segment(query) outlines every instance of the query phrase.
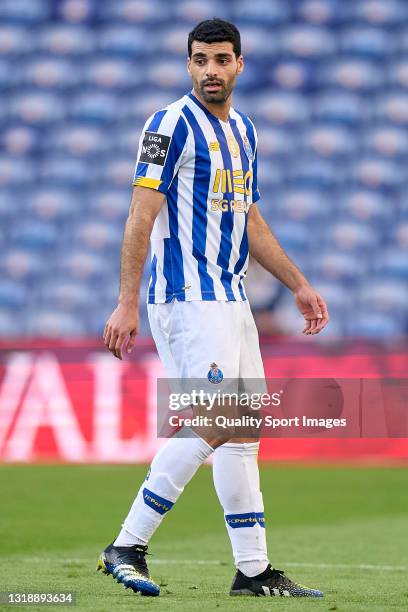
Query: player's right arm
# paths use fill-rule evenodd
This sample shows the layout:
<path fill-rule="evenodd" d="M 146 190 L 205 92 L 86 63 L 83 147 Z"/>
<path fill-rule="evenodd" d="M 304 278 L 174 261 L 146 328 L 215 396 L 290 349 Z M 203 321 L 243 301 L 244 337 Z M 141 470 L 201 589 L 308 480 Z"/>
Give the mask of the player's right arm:
<path fill-rule="evenodd" d="M 120 277 L 120 287 L 118 304 L 106 323 L 103 335 L 104 342 L 107 347 L 117 358 L 122 359 L 122 346 L 126 338 L 130 336 L 127 346 L 127 352 L 131 351 L 134 345 L 139 326 L 139 297 L 141 280 L 148 251 L 150 237 L 154 222 L 162 207 L 165 197 L 163 193 L 154 189 L 136 186 L 133 190 L 129 213 L 126 223 L 121 252 Z"/>

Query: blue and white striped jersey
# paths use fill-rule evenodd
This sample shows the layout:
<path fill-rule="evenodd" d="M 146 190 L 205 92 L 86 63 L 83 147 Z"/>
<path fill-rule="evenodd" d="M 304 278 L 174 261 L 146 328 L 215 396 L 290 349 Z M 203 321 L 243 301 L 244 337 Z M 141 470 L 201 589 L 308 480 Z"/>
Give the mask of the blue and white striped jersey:
<path fill-rule="evenodd" d="M 200 300 L 241 301 L 247 299 L 243 283 L 248 263 L 247 215 L 250 206 L 260 198 L 257 183 L 257 138 L 254 126 L 246 116 L 231 108 L 228 123 L 220 120 L 207 110 L 196 97 L 190 93 L 151 116 L 145 124 L 141 138 L 133 185 L 157 189 L 166 195 L 166 201 L 155 221 L 151 237 L 152 266 L 148 295 L 148 303 L 170 302 L 174 298 L 183 301 Z"/>

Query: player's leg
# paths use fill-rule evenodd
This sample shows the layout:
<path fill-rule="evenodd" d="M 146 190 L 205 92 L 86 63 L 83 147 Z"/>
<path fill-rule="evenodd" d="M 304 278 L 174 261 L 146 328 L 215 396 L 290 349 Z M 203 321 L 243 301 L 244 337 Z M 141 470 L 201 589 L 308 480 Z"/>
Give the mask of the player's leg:
<path fill-rule="evenodd" d="M 153 459 L 147 478 L 140 488 L 138 493 L 115 541 L 104 552 L 99 564 L 109 570 L 109 557 L 126 557 L 135 550 L 138 554 L 145 553 L 148 541 L 160 524 L 167 512 L 172 508 L 185 487 L 199 467 L 212 452 L 217 445 L 223 443 L 225 439 L 215 439 L 213 435 L 208 440 L 193 432 L 189 432 L 190 437 L 182 437 L 185 432 L 181 431 L 177 436 L 169 439 Z M 223 321 L 216 314 L 216 304 L 203 302 L 185 303 L 175 301 L 169 304 L 152 305 L 149 309 L 149 318 L 153 335 L 160 357 L 169 377 L 182 379 L 205 378 L 210 368 L 212 362 L 216 361 L 226 374 L 232 377 L 230 369 L 235 366 L 234 375 L 238 370 L 238 351 L 235 360 L 225 360 L 225 339 L 221 333 L 229 334 Z M 133 572 L 129 570 L 130 576 L 122 572 L 116 559 L 115 574 L 119 581 L 147 594 L 158 594 L 159 590 L 156 584 L 156 592 L 151 592 L 155 588 L 149 583 L 145 584 L 137 581 Z M 211 359 L 202 347 L 212 347 Z"/>
<path fill-rule="evenodd" d="M 263 572 L 268 564 L 268 560 L 265 531 L 264 508 L 262 494 L 260 490 L 259 473 L 257 459 L 259 443 L 253 441 L 246 443 L 236 443 L 232 440 L 216 449 L 213 459 L 213 476 L 215 488 L 224 512 L 226 526 L 231 543 L 236 567 L 249 576 L 254 576 Z"/>
<path fill-rule="evenodd" d="M 257 460 L 259 445 L 257 439 L 233 439 L 215 450 L 213 461 L 213 475 L 216 491 L 224 511 L 227 530 L 231 543 L 236 567 L 249 576 L 258 575 L 266 569 L 268 562 L 266 541 L 263 498 L 260 488 L 259 470 Z M 258 379 L 263 386 L 264 372 L 260 351 L 258 335 L 248 303 L 243 301 L 239 306 L 241 311 L 240 324 L 237 330 L 241 337 L 239 378 L 243 384 Z"/>
<path fill-rule="evenodd" d="M 185 428 L 165 443 L 154 458 L 145 481 L 142 485 L 118 536 L 115 541 L 115 546 L 128 546 L 136 544 L 146 545 L 166 514 L 171 509 L 198 468 L 212 453 L 215 447 L 226 440 L 217 441 L 214 435 L 206 435 L 208 432 L 198 430 L 200 435 Z M 227 364 L 225 357 L 221 353 L 223 345 L 220 339 L 222 319 L 217 323 L 214 314 L 216 308 L 214 303 L 198 302 L 181 303 L 174 301 L 169 304 L 152 305 L 149 309 L 149 318 L 152 332 L 162 362 L 169 377 L 186 380 L 206 378 L 211 363 L 217 361 L 217 365 L 224 367 L 227 374 L 231 374 L 231 369 L 238 366 L 238 355 Z M 206 352 L 200 348 L 204 346 L 212 346 L 211 362 Z"/>
<path fill-rule="evenodd" d="M 264 595 L 320 597 L 324 595 L 320 591 L 301 586 L 288 579 L 281 570 L 273 570 L 268 560 L 263 498 L 261 490 L 258 463 L 259 442 L 252 438 L 235 438 L 217 448 L 213 456 L 213 473 L 215 488 L 224 511 L 227 529 L 230 539 L 237 571 L 230 591 L 230 595 Z M 241 329 L 240 378 L 246 389 L 262 392 L 266 389 L 259 389 L 255 379 L 260 379 L 261 388 L 264 371 L 260 351 L 258 334 L 248 302 L 242 304 L 244 320 Z"/>

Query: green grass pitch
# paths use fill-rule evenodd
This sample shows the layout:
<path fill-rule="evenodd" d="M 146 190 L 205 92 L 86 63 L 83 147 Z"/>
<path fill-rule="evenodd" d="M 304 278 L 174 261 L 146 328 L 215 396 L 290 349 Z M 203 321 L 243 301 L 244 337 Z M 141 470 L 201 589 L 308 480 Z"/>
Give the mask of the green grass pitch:
<path fill-rule="evenodd" d="M 95 570 L 96 560 L 100 550 L 113 539 L 146 472 L 145 466 L 7 466 L 0 467 L 1 507 L 0 538 L 0 590 L 75 591 L 78 604 L 72 609 L 96 612 L 143 610 L 163 611 L 249 610 L 325 610 L 381 612 L 385 610 L 408 610 L 408 469 L 400 468 L 262 465 L 262 489 L 264 493 L 269 551 L 272 564 L 300 582 L 324 590 L 325 598 L 321 600 L 274 598 L 230 598 L 228 593 L 234 570 L 222 513 L 213 489 L 210 467 L 202 467 L 151 541 L 149 563 L 153 577 L 163 586 L 160 598 L 141 598 Z M 28 606 L 30 610 L 58 609 L 62 606 Z M 16 606 L 3 605 L 0 610 L 14 610 Z"/>

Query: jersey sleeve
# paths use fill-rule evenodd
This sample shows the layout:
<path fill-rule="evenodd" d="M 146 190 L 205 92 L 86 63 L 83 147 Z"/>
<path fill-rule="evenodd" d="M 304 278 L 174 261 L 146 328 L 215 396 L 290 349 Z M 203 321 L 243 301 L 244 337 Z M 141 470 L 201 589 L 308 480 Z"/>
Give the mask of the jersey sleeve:
<path fill-rule="evenodd" d="M 151 188 L 166 194 L 181 164 L 187 141 L 188 129 L 184 118 L 177 112 L 170 110 L 162 110 L 151 116 L 145 124 L 139 142 L 139 148 L 132 186 L 141 186 Z"/>

